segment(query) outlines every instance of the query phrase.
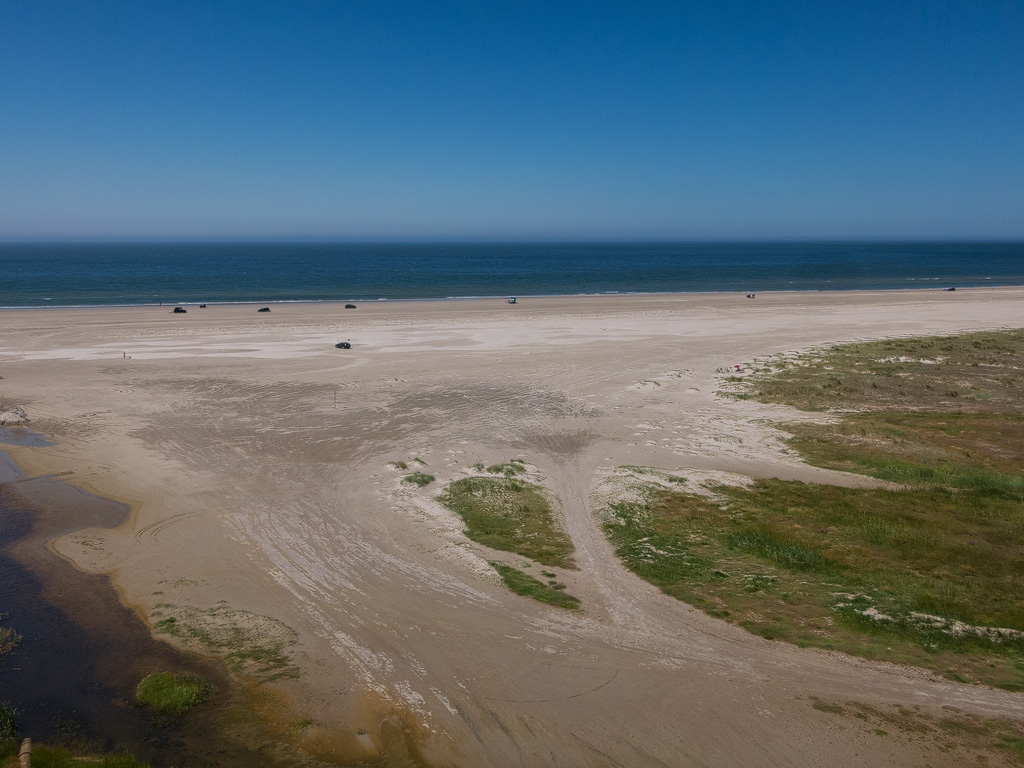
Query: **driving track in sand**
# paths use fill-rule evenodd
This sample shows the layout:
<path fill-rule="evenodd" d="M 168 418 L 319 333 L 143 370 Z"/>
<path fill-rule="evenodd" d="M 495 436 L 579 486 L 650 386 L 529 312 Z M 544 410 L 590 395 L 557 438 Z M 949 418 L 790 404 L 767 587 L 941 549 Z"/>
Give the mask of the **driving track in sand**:
<path fill-rule="evenodd" d="M 339 305 L 285 305 L 258 320 L 251 307 L 214 307 L 173 318 L 162 308 L 3 312 L 2 396 L 23 406 L 57 446 L 14 450 L 15 460 L 36 471 L 70 471 L 69 481 L 133 503 L 132 521 L 118 532 L 89 532 L 90 548 L 67 536 L 55 546 L 83 568 L 111 571 L 127 598 L 148 614 L 159 601 L 209 608 L 220 602 L 278 619 L 298 631 L 301 679 L 278 683 L 300 713 L 318 721 L 302 736 L 310 747 L 361 760 L 383 754 L 384 764 L 483 766 L 820 766 L 997 764 L 1008 759 L 901 732 L 880 736 L 866 723 L 815 710 L 812 697 L 940 713 L 943 706 L 989 717 L 1024 717 L 1024 696 L 944 681 L 921 672 L 763 640 L 668 597 L 622 568 L 593 518 L 594 494 L 601 480 L 621 464 L 859 484 L 866 480 L 804 466 L 787 452 L 766 420 L 792 414 L 784 409 L 718 398 L 716 367 L 821 344 L 869 338 L 1024 325 L 1024 290 L 998 289 L 947 293 L 759 294 L 755 303 L 733 295 L 528 299 L 513 308 L 496 301 L 381 303 L 345 313 Z M 445 482 L 511 457 L 522 458 L 554 497 L 576 549 L 579 570 L 558 573 L 584 608 L 575 614 L 508 593 L 486 563 L 496 555 L 464 538 L 458 519 L 432 499 Z M 404 483 L 388 462 L 421 459 L 438 481 L 422 490 Z M 352 339 L 352 350 L 334 350 L 337 337 Z"/>

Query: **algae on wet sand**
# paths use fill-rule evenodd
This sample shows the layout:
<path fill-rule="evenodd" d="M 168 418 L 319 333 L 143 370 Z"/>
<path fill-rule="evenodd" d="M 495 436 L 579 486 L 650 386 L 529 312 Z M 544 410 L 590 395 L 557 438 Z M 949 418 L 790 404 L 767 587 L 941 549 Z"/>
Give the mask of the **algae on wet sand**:
<path fill-rule="evenodd" d="M 15 648 L 21 640 L 21 637 L 14 628 L 6 627 L 0 627 L 0 655 L 6 654 Z M 0 618 L 3 618 L 3 614 L 0 614 Z"/>
<path fill-rule="evenodd" d="M 153 613 L 155 633 L 171 635 L 196 648 L 214 653 L 221 657 L 229 670 L 237 675 L 253 677 L 263 683 L 283 678 L 297 678 L 300 674 L 289 649 L 296 643 L 295 632 L 285 624 L 269 617 L 230 607 L 223 603 L 209 609 L 202 609 L 187 605 L 160 604 Z"/>

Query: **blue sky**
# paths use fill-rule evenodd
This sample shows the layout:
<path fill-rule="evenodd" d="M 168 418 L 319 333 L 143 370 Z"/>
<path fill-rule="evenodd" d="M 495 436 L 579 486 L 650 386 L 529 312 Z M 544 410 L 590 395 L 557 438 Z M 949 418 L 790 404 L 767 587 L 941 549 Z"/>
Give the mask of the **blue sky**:
<path fill-rule="evenodd" d="M 136 2 L 0 0 L 0 238 L 594 239 L 819 238 L 1020 238 L 1024 230 L 1024 1 L 908 2 L 391 2 L 387 0 L 263 2 Z"/>

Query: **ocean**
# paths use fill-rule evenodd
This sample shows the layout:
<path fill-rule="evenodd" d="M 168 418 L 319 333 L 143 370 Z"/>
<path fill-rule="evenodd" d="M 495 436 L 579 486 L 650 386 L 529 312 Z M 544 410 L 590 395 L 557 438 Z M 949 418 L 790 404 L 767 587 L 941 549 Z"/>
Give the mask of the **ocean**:
<path fill-rule="evenodd" d="M 678 292 L 866 290 L 1024 285 L 1024 241 L 1006 242 L 770 242 L 441 244 L 210 243 L 0 244 L 0 307 L 116 305 L 251 302 L 439 299 L 469 297 Z"/>

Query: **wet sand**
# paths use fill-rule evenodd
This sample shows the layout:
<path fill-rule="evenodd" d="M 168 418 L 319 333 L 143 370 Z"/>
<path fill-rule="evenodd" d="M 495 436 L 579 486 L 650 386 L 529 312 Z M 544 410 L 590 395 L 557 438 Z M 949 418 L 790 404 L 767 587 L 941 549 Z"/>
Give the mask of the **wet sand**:
<path fill-rule="evenodd" d="M 278 305 L 259 315 L 254 306 L 213 306 L 174 316 L 167 307 L 5 311 L 0 314 L 0 408 L 20 406 L 55 445 L 11 449 L 18 464 L 32 473 L 63 472 L 65 481 L 131 505 L 128 519 L 115 530 L 92 529 L 58 538 L 52 546 L 81 569 L 109 574 L 127 602 L 148 617 L 160 602 L 211 608 L 220 603 L 280 620 L 299 633 L 295 655 L 302 677 L 273 684 L 310 723 L 298 737 L 313 752 L 355 759 L 389 755 L 391 764 L 538 765 L 960 765 L 978 758 L 970 751 L 896 732 L 882 739 L 864 724 L 813 709 L 810 696 L 940 712 L 944 705 L 989 717 L 1024 717 L 1024 696 L 939 680 L 923 672 L 765 641 L 667 597 L 621 568 L 592 517 L 594 491 L 614 467 L 625 464 L 850 483 L 860 480 L 805 466 L 786 453 L 767 420 L 793 415 L 783 408 L 718 398 L 718 367 L 837 341 L 1024 326 L 1024 289 L 938 292 L 721 294 L 523 299 L 515 306 L 489 300 L 338 305 Z M 573 614 L 508 593 L 487 565 L 492 553 L 462 537 L 457 519 L 431 499 L 444 482 L 464 475 L 474 465 L 515 458 L 525 459 L 557 498 L 581 568 L 558 575 L 584 607 Z M 418 458 L 439 481 L 421 490 L 402 484 L 389 462 Z M 338 340 L 352 340 L 352 350 L 334 349 Z"/>

